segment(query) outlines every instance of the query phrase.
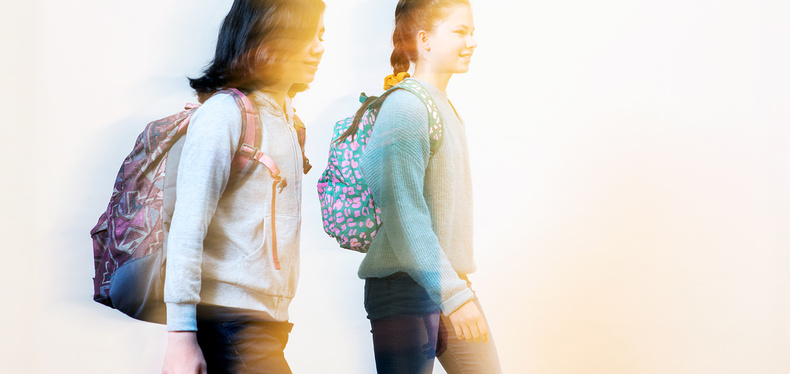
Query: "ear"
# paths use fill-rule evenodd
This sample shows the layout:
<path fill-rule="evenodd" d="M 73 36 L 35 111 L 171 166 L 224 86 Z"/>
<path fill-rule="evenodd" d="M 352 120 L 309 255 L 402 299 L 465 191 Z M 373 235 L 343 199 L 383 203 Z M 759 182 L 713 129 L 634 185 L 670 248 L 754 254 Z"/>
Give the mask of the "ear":
<path fill-rule="evenodd" d="M 422 30 L 417 33 L 417 45 L 421 48 L 427 52 L 429 52 L 431 48 L 430 45 L 430 40 L 427 32 L 423 30 Z"/>

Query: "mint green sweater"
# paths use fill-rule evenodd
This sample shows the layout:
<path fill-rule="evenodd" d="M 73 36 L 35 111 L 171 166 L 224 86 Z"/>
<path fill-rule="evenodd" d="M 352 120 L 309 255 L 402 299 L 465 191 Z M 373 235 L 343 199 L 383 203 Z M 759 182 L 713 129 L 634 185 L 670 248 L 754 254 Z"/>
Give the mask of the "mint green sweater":
<path fill-rule="evenodd" d="M 436 103 L 443 121 L 444 131 L 443 143 L 435 155 L 430 156 L 429 126 L 428 113 L 424 104 L 413 94 L 404 90 L 393 92 L 383 103 L 360 165 L 375 202 L 381 209 L 383 223 L 360 266 L 358 274 L 361 278 L 384 277 L 400 271 L 406 272 L 428 291 L 432 298 L 447 316 L 475 296 L 459 276 L 474 272 L 472 233 L 472 189 L 466 136 L 464 127 L 449 102 L 446 94 L 425 82 L 420 81 Z"/>

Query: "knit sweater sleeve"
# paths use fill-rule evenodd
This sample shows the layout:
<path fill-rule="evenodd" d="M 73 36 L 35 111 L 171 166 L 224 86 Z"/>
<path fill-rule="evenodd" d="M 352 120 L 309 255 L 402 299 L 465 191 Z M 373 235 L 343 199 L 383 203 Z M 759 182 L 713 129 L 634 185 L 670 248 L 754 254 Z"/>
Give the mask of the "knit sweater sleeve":
<path fill-rule="evenodd" d="M 406 91 L 396 91 L 389 96 L 382 106 L 361 162 L 361 167 L 375 202 L 382 211 L 383 230 L 400 267 L 425 288 L 429 295 L 441 308 L 447 316 L 475 296 L 465 282 L 460 279 L 440 245 L 439 240 L 432 227 L 432 219 L 425 196 L 424 185 L 427 167 L 430 160 L 430 142 L 428 134 L 429 122 L 426 107 L 416 96 Z"/>
<path fill-rule="evenodd" d="M 203 257 L 203 243 L 220 198 L 226 186 L 230 173 L 232 158 L 241 134 L 240 112 L 232 96 L 218 95 L 207 101 L 193 116 L 187 132 L 179 163 L 176 185 L 176 193 L 177 197 L 168 239 L 165 287 L 165 300 L 167 307 L 167 325 L 169 331 L 197 331 L 196 306 L 200 302 L 201 272 Z"/>

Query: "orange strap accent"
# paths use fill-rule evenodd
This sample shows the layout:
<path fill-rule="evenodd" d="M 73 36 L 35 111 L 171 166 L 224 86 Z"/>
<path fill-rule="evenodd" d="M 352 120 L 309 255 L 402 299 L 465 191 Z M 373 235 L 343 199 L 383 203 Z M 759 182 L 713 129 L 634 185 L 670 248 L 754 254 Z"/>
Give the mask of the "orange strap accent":
<path fill-rule="evenodd" d="M 277 246 L 275 218 L 275 207 L 277 191 L 276 190 L 277 186 L 280 181 L 279 175 L 274 181 L 272 185 L 272 191 L 271 214 L 271 219 L 272 245 L 272 250 L 273 262 L 276 270 L 281 270 L 280 263 L 278 257 Z"/>
<path fill-rule="evenodd" d="M 283 188 L 286 182 L 280 175 L 280 171 L 274 160 L 259 149 L 253 147 L 247 144 L 243 144 L 239 151 L 241 153 L 253 160 L 254 160 L 264 165 L 269 169 L 271 177 L 273 178 L 272 189 L 271 213 L 270 222 L 271 220 L 272 251 L 273 261 L 276 271 L 281 269 L 277 251 L 276 228 L 276 208 L 277 185 L 278 187 L 282 180 Z"/>

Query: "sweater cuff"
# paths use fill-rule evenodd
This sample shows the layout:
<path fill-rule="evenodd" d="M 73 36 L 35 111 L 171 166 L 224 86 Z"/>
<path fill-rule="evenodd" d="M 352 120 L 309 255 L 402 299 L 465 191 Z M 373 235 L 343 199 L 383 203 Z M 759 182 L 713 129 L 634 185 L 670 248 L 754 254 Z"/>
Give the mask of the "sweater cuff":
<path fill-rule="evenodd" d="M 167 303 L 167 331 L 197 331 L 196 312 L 196 304 Z"/>
<path fill-rule="evenodd" d="M 471 289 L 467 287 L 447 300 L 443 301 L 441 305 L 441 308 L 444 315 L 447 316 L 462 306 L 467 302 L 474 299 L 475 295 Z"/>

